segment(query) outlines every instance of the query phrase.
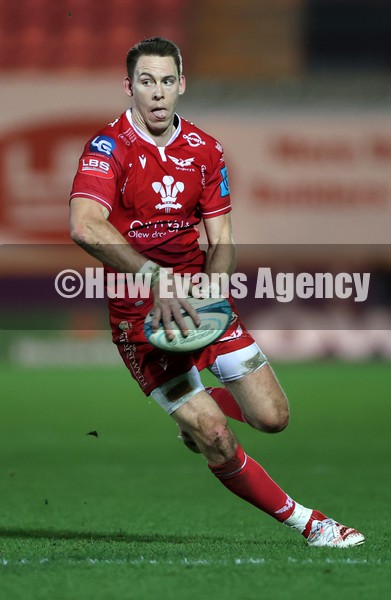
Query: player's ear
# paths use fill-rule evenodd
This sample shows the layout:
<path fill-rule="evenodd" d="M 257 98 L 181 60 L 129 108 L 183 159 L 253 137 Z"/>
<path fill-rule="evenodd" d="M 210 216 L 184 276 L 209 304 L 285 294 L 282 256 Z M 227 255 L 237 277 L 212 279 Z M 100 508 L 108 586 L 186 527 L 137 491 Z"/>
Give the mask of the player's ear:
<path fill-rule="evenodd" d="M 180 95 L 184 94 L 186 87 L 186 80 L 184 76 L 183 75 L 180 77 L 179 84 L 179 95 Z"/>
<path fill-rule="evenodd" d="M 125 77 L 124 82 L 124 89 L 126 94 L 131 97 L 133 94 L 132 87 L 132 83 L 129 77 Z"/>

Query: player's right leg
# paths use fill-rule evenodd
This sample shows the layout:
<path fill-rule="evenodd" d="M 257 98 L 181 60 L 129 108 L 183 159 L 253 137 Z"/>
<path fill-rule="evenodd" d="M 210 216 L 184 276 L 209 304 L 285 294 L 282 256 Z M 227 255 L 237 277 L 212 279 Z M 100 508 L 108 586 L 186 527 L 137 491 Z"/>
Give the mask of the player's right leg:
<path fill-rule="evenodd" d="M 202 383 L 197 368 L 193 366 L 190 370 L 164 383 L 153 390 L 150 394 L 166 412 L 174 418 L 183 434 L 193 441 L 197 448 L 211 464 L 219 464 L 231 458 L 235 450 L 237 443 L 234 435 L 228 426 L 226 418 L 211 396 L 207 393 Z"/>
<path fill-rule="evenodd" d="M 172 414 L 173 419 L 177 422 L 181 430 L 193 440 L 199 450 L 205 457 L 210 465 L 218 465 L 231 459 L 237 447 L 237 441 L 235 436 L 229 427 L 225 416 L 207 392 L 203 391 L 198 394 L 188 401 Z"/>

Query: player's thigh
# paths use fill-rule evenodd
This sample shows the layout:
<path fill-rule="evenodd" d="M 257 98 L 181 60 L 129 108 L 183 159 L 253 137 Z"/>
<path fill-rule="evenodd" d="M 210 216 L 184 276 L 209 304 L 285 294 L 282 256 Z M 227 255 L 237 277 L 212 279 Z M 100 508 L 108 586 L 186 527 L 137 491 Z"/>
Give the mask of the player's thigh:
<path fill-rule="evenodd" d="M 269 363 L 266 363 L 258 369 L 242 377 L 230 382 L 226 382 L 225 385 L 233 395 L 240 406 L 247 421 L 256 428 L 264 431 L 273 432 L 281 431 L 287 426 L 289 419 L 289 407 L 287 398 L 278 380 Z"/>

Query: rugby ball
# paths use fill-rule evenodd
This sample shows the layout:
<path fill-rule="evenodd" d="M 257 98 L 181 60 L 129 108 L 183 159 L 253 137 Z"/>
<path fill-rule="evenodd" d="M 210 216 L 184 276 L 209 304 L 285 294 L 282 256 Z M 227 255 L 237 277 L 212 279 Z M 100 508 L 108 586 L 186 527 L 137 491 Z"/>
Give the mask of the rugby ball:
<path fill-rule="evenodd" d="M 184 337 L 179 329 L 177 324 L 173 321 L 172 326 L 174 333 L 174 337 L 171 341 L 167 339 L 162 323 L 160 323 L 156 332 L 152 328 L 153 310 L 148 314 L 144 322 L 144 330 L 147 340 L 154 346 L 162 350 L 172 352 L 195 352 L 217 341 L 224 333 L 227 329 L 231 321 L 232 315 L 232 309 L 227 299 L 223 298 L 203 298 L 201 299 L 190 297 L 186 299 L 198 313 L 201 321 L 199 327 L 195 327 L 194 322 L 183 308 L 182 313 L 189 330 L 188 336 Z"/>

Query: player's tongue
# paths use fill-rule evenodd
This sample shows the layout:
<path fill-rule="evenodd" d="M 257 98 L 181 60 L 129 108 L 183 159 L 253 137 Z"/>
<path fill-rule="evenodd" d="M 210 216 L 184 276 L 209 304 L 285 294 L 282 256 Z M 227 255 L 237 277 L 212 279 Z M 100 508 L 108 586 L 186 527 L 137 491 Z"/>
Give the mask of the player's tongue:
<path fill-rule="evenodd" d="M 156 109 L 152 110 L 153 113 L 156 118 L 160 120 L 164 120 L 166 118 L 167 114 L 167 110 L 162 108 L 163 109 Z"/>

